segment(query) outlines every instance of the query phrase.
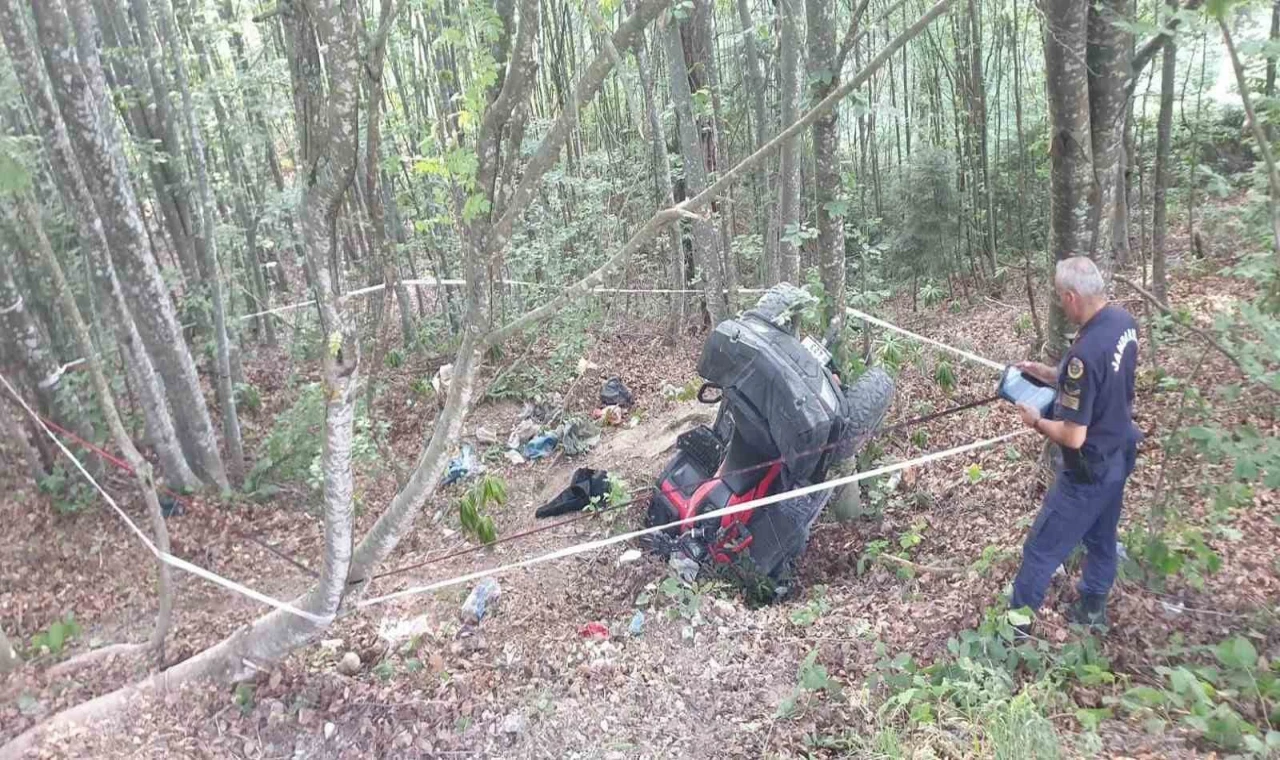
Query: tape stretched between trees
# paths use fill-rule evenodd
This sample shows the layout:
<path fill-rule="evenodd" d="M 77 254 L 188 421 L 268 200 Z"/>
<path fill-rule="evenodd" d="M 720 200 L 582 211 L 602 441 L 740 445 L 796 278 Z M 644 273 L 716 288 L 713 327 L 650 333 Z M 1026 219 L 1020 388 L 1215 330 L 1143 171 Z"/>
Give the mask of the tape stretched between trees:
<path fill-rule="evenodd" d="M 43 421 L 17 392 L 4 375 L 0 373 L 0 382 L 57 447 L 72 463 L 86 480 L 91 484 L 147 549 L 152 554 L 164 563 L 202 578 L 241 595 L 272 607 L 324 625 L 331 623 L 335 616 L 321 616 L 301 609 L 290 603 L 277 599 L 173 555 L 159 550 L 148 536 L 137 525 Z"/>
<path fill-rule="evenodd" d="M 422 586 L 413 587 L 357 602 L 356 608 L 365 608 L 408 596 L 426 593 L 523 568 L 592 551 L 697 522 L 709 520 L 770 505 L 782 501 L 826 490 L 991 446 L 1031 432 L 1030 428 L 928 454 L 909 460 L 769 496 L 663 524 L 597 540 L 585 542 L 494 568 L 472 572 Z"/>

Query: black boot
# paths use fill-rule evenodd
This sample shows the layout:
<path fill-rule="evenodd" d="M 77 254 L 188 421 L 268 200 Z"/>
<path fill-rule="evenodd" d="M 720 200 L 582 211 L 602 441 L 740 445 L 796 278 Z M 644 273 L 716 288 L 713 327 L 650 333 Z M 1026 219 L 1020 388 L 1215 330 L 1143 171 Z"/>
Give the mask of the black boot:
<path fill-rule="evenodd" d="M 1106 608 L 1107 594 L 1099 594 L 1081 593 L 1079 600 L 1069 609 L 1068 618 L 1070 622 L 1088 627 L 1103 627 L 1107 626 Z"/>

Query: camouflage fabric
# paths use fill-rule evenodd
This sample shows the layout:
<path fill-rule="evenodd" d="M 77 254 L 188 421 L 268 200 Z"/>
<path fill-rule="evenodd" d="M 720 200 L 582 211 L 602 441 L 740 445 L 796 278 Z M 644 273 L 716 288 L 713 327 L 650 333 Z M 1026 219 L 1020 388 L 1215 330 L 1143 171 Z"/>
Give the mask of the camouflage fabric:
<path fill-rule="evenodd" d="M 784 282 L 770 287 L 758 300 L 756 305 L 751 311 L 772 323 L 794 334 L 803 311 L 818 303 L 818 299 L 807 291 L 790 283 Z"/>

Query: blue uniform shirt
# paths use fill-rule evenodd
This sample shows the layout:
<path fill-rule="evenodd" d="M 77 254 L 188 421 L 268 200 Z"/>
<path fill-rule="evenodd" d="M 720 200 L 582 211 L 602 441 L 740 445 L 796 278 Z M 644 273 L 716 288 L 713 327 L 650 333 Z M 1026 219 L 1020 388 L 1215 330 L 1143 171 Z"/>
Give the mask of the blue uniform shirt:
<path fill-rule="evenodd" d="M 1082 327 L 1058 369 L 1057 395 L 1054 404 L 1054 418 L 1088 426 L 1086 440 L 1079 451 L 1064 449 L 1064 463 L 1069 471 L 1089 473 L 1089 480 L 1110 480 L 1128 475 L 1124 454 L 1137 444 L 1142 436 L 1132 422 L 1136 364 L 1138 359 L 1137 324 L 1130 314 L 1118 306 L 1108 305 L 1103 308 Z"/>

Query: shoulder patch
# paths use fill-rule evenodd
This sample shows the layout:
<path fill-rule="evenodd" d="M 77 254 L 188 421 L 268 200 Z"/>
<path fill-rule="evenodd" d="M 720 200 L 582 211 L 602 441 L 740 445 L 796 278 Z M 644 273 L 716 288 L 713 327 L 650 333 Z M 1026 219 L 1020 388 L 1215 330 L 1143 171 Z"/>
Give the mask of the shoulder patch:
<path fill-rule="evenodd" d="M 1069 361 L 1067 368 L 1067 374 L 1070 379 L 1074 380 L 1078 380 L 1082 378 L 1084 374 L 1084 365 L 1081 359 L 1076 356 L 1072 356 Z"/>

